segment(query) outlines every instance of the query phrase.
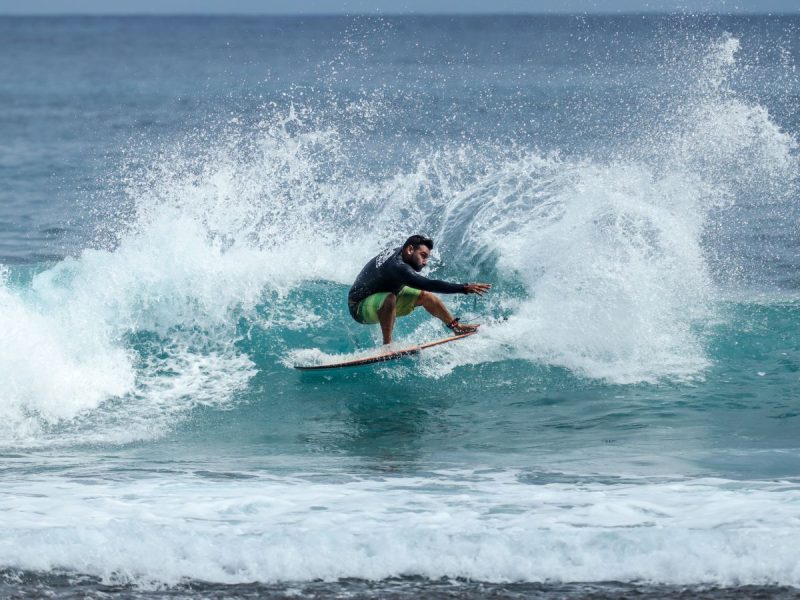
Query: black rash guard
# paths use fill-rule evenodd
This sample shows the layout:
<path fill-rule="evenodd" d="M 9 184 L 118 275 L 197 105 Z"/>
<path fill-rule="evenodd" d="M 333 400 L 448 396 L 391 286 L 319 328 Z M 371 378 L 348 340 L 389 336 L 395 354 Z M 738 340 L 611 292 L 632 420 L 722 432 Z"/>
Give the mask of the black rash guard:
<path fill-rule="evenodd" d="M 370 260 L 361 271 L 349 291 L 348 298 L 348 303 L 351 314 L 355 315 L 359 303 L 370 295 L 381 292 L 390 292 L 396 294 L 405 286 L 427 291 L 441 293 L 466 293 L 466 284 L 451 283 L 439 280 L 430 279 L 420 275 L 408 264 L 404 262 L 401 254 L 402 248 L 397 248 L 393 250 L 387 250 Z"/>

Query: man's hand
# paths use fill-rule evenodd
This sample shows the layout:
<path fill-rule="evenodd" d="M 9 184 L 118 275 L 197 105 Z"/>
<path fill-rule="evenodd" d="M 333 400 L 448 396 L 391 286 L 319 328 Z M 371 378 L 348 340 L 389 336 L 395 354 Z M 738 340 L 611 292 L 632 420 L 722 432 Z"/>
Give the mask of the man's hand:
<path fill-rule="evenodd" d="M 465 294 L 476 294 L 482 296 L 486 293 L 492 288 L 491 284 L 483 283 L 469 283 L 465 285 Z"/>

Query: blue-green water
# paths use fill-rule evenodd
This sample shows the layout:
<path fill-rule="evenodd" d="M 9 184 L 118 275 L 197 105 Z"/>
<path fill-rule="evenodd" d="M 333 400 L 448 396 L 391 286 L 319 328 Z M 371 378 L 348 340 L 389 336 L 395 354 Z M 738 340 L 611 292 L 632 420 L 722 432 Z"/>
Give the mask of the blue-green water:
<path fill-rule="evenodd" d="M 328 595 L 603 597 L 635 592 L 659 598 L 682 592 L 794 595 L 800 579 L 796 539 L 800 527 L 798 198 L 798 19 L 794 17 L 422 17 L 418 18 L 0 18 L 0 264 L 0 567 L 5 594 L 28 595 L 235 596 Z M 379 332 L 351 321 L 345 304 L 348 285 L 369 257 L 419 231 L 437 239 L 432 276 L 493 283 L 486 298 L 446 297 L 454 313 L 483 325 L 478 335 L 390 365 L 313 374 L 298 373 L 291 365 L 377 346 Z M 412 343 L 442 337 L 441 325 L 418 313 L 398 321 L 398 338 Z"/>

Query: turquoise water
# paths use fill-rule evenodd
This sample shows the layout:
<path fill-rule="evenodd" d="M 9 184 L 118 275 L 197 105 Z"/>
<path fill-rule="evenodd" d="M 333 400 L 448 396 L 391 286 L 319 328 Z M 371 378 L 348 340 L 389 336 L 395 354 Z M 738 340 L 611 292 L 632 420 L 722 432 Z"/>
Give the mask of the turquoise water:
<path fill-rule="evenodd" d="M 73 597 L 122 591 L 134 597 L 361 594 L 567 597 L 637 593 L 656 598 L 682 593 L 795 595 L 800 582 L 796 544 L 800 506 L 798 291 L 797 17 L 564 17 L 519 18 L 77 18 L 0 20 L 0 181 L 0 454 L 0 563 L 4 593 Z M 323 373 L 298 373 L 295 362 L 363 351 L 379 344 L 379 332 L 350 320 L 345 302 L 348 286 L 368 258 L 417 231 L 437 239 L 431 274 L 437 278 L 492 282 L 486 298 L 446 297 L 449 307 L 465 320 L 484 323 L 479 335 L 393 364 Z M 441 338 L 442 326 L 417 313 L 399 321 L 397 335 L 406 343 Z"/>

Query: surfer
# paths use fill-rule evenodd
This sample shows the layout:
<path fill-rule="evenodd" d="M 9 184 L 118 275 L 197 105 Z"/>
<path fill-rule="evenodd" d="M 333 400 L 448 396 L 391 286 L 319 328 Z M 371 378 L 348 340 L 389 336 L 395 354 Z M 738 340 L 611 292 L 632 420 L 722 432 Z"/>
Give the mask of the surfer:
<path fill-rule="evenodd" d="M 390 344 L 396 317 L 409 315 L 416 307 L 421 306 L 456 334 L 463 334 L 477 331 L 479 324 L 462 324 L 448 310 L 440 298 L 430 292 L 476 294 L 482 297 L 492 286 L 485 283 L 469 283 L 459 284 L 426 278 L 418 273 L 427 265 L 434 243 L 432 239 L 419 235 L 411 235 L 401 247 L 385 251 L 369 261 L 358 275 L 348 294 L 348 304 L 351 315 L 358 323 L 369 324 L 380 323 L 384 344 Z"/>

